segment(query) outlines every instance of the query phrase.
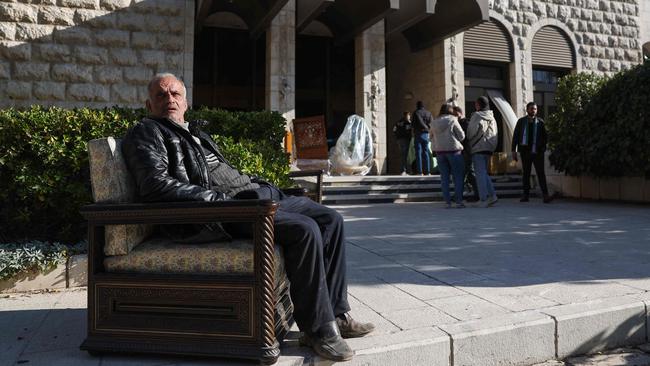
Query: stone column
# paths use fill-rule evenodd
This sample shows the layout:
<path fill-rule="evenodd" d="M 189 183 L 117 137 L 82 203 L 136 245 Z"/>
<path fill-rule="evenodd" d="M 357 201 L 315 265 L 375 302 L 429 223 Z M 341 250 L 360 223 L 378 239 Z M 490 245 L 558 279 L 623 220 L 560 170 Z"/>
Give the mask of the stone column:
<path fill-rule="evenodd" d="M 640 15 L 641 43 L 642 47 L 645 47 L 646 53 L 650 53 L 650 4 L 648 1 L 640 0 L 640 12 L 639 17 Z"/>
<path fill-rule="evenodd" d="M 464 68 L 462 54 L 458 55 L 460 46 L 462 47 L 462 39 L 459 46 L 459 37 L 451 37 L 432 45 L 434 78 L 433 83 L 433 104 L 426 107 L 436 116 L 441 105 L 451 98 L 457 99 L 456 102 L 463 106 L 464 94 L 464 86 L 462 78 L 464 74 Z"/>
<path fill-rule="evenodd" d="M 287 130 L 295 116 L 295 4 L 295 0 L 289 0 L 284 7 L 273 20 L 266 33 L 266 109 L 279 112 L 284 116 L 287 122 Z"/>
<path fill-rule="evenodd" d="M 534 97 L 533 79 L 532 70 L 531 49 L 524 46 L 522 41 L 514 45 L 514 60 L 510 63 L 509 70 L 510 95 L 511 105 L 516 115 L 521 116 L 525 114 L 526 110 L 525 106 L 528 102 L 533 101 Z"/>
<path fill-rule="evenodd" d="M 183 61 L 182 69 L 183 71 L 182 77 L 186 86 L 187 92 L 187 96 L 188 105 L 192 107 L 193 97 L 194 54 L 194 45 L 195 35 L 194 31 L 195 25 L 195 19 L 194 4 L 191 2 L 185 2 L 184 7 L 184 38 Z"/>
<path fill-rule="evenodd" d="M 386 77 L 385 73 L 386 59 L 384 21 L 382 20 L 355 38 L 355 108 L 358 115 L 364 118 L 372 133 L 375 162 L 370 174 L 385 174 L 387 170 L 386 158 L 387 152 L 386 103 Z"/>

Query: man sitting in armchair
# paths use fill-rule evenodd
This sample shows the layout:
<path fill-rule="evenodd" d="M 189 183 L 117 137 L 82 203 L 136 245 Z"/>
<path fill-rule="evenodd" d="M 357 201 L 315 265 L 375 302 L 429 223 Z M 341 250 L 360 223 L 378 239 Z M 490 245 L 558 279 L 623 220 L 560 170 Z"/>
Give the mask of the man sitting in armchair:
<path fill-rule="evenodd" d="M 124 138 L 122 147 L 128 168 L 135 178 L 140 200 L 144 202 L 179 201 L 210 201 L 247 198 L 269 198 L 278 201 L 279 206 L 274 218 L 274 238 L 283 248 L 287 275 L 291 284 L 290 294 L 294 307 L 294 317 L 303 334 L 300 344 L 310 346 L 322 357 L 336 361 L 350 360 L 354 354 L 343 338 L 362 337 L 375 329 L 373 324 L 356 322 L 348 313 L 345 247 L 343 218 L 336 211 L 303 197 L 287 196 L 273 185 L 242 173 L 228 163 L 213 140 L 199 129 L 198 123 L 185 122 L 184 115 L 187 109 L 186 90 L 182 81 L 172 74 L 157 74 L 149 83 L 146 105 L 149 115 L 132 128 Z"/>

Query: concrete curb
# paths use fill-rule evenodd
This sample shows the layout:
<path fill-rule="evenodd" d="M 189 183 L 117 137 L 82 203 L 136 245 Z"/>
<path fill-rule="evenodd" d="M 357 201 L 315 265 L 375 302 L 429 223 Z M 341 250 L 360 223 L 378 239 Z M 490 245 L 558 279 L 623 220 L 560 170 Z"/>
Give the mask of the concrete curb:
<path fill-rule="evenodd" d="M 620 297 L 552 307 L 537 311 L 526 311 L 434 327 L 413 329 L 395 333 L 348 340 L 352 348 L 356 350 L 356 357 L 345 365 L 376 365 L 380 366 L 401 364 L 429 366 L 442 366 L 529 365 L 602 351 L 619 347 L 640 345 L 647 342 L 646 319 L 649 315 L 643 300 L 636 296 Z M 284 366 L 303 365 L 330 365 L 330 362 L 306 353 L 294 345 L 283 349 L 283 354 L 288 353 L 292 356 L 281 356 L 278 365 Z"/>
<path fill-rule="evenodd" d="M 20 273 L 9 279 L 0 281 L 0 293 L 14 293 L 34 291 L 40 291 L 52 289 L 60 289 L 87 286 L 87 254 L 73 255 L 64 263 L 45 273 L 35 270 Z"/>

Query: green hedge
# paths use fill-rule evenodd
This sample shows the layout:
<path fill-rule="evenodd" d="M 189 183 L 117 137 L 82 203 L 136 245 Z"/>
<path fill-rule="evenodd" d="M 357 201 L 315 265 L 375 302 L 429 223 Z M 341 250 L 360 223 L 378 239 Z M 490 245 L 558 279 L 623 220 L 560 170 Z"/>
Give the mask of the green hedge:
<path fill-rule="evenodd" d="M 81 206 L 91 202 L 86 142 L 92 139 L 110 136 L 120 137 L 147 112 L 141 109 L 112 108 L 103 110 L 46 108 L 36 107 L 26 110 L 8 109 L 0 110 L 0 212 L 0 241 L 31 239 L 68 242 L 76 242 L 85 236 L 85 226 L 78 212 Z M 203 109 L 196 111 L 188 111 L 188 119 L 204 119 L 211 122 L 205 130 L 216 137 L 221 145 L 227 158 L 236 166 L 246 172 L 258 174 L 263 178 L 282 186 L 288 186 L 288 158 L 282 150 L 282 138 L 284 134 L 284 119 L 280 114 L 269 112 L 229 112 L 218 110 Z"/>
<path fill-rule="evenodd" d="M 617 74 L 610 78 L 588 74 L 569 75 L 560 80 L 556 97 L 558 109 L 549 119 L 547 123 L 551 153 L 550 161 L 557 169 L 573 176 L 585 175 L 599 177 L 640 176 L 650 176 L 650 113 L 647 108 L 650 97 L 650 61 L 644 64 Z"/>

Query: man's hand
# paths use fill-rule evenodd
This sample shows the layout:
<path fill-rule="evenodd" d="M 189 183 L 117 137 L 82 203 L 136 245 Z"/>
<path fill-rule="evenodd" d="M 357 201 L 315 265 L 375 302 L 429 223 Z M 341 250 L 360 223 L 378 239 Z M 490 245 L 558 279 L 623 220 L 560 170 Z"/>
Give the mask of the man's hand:
<path fill-rule="evenodd" d="M 512 152 L 512 155 L 513 161 L 518 162 L 518 159 L 517 152 Z"/>

